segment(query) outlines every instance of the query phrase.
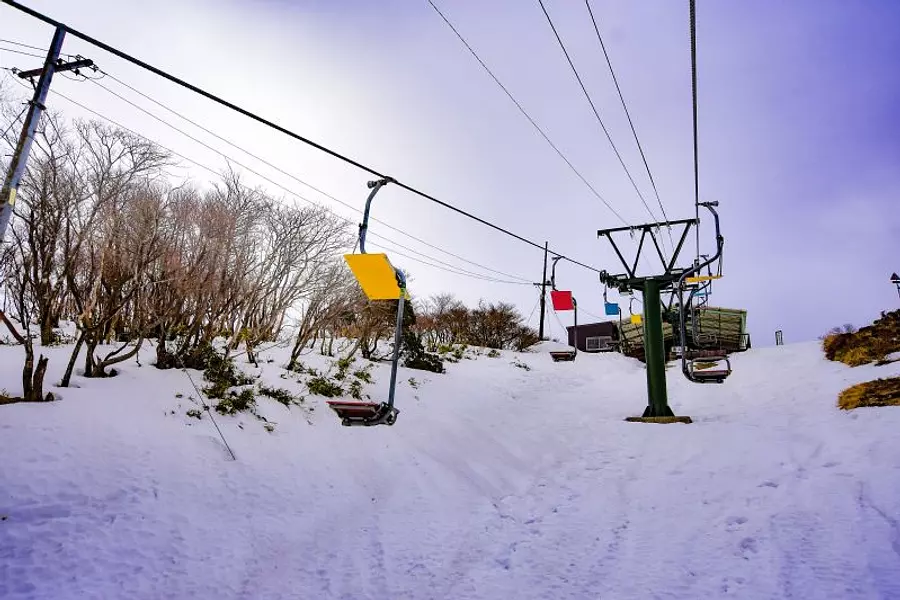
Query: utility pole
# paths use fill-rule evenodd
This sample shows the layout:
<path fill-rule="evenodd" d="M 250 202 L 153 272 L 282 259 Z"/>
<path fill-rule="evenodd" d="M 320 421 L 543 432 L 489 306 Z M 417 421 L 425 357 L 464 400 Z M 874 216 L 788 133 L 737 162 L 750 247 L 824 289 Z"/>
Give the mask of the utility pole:
<path fill-rule="evenodd" d="M 0 200 L 3 204 L 0 210 L 0 244 L 4 240 L 7 227 L 12 216 L 18 188 L 26 167 L 37 126 L 45 108 L 45 103 L 54 72 L 75 71 L 80 68 L 93 66 L 93 60 L 81 59 L 70 62 L 64 62 L 59 59 L 60 53 L 65 36 L 65 29 L 59 25 L 55 31 L 43 68 L 17 73 L 20 78 L 26 79 L 40 75 L 32 98 L 19 139 L 13 153 L 9 168 L 0 191 Z"/>
<path fill-rule="evenodd" d="M 547 273 L 548 247 L 548 242 L 545 241 L 542 282 L 539 285 L 541 286 L 540 309 L 539 339 L 544 340 L 544 325 L 546 301 Z"/>

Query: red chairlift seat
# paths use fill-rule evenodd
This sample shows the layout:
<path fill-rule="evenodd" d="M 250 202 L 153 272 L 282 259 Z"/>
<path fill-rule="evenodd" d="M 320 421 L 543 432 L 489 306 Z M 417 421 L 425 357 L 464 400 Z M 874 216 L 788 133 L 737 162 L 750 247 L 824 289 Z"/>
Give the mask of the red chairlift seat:
<path fill-rule="evenodd" d="M 328 406 L 340 417 L 343 426 L 371 426 L 383 424 L 391 425 L 395 423 L 399 411 L 386 403 L 381 403 L 346 401 L 327 401 Z"/>

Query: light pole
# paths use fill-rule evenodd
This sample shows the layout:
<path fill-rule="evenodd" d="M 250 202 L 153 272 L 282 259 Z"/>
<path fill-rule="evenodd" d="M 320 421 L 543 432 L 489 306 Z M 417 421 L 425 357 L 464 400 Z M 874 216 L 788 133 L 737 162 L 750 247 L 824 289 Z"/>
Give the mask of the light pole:
<path fill-rule="evenodd" d="M 900 296 L 900 277 L 895 271 L 891 276 L 890 281 L 896 285 L 898 293 L 898 296 Z"/>

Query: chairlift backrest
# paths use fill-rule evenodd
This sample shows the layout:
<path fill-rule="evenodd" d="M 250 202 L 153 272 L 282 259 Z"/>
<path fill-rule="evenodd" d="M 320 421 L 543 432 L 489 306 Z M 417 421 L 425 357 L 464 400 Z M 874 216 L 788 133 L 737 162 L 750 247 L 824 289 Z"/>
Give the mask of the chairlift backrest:
<path fill-rule="evenodd" d="M 551 293 L 551 299 L 554 310 L 559 311 L 564 311 L 573 310 L 575 308 L 571 291 L 563 291 L 553 290 Z"/>

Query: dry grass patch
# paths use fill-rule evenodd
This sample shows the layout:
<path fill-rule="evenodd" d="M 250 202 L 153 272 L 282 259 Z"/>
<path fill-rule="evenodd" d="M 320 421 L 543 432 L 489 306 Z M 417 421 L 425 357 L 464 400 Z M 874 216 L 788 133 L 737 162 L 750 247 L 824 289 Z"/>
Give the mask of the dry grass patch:
<path fill-rule="evenodd" d="M 880 379 L 855 385 L 841 392 L 838 401 L 838 407 L 845 410 L 849 410 L 861 407 L 884 406 L 895 406 L 900 405 L 900 377 Z"/>
<path fill-rule="evenodd" d="M 889 354 L 900 351 L 900 310 L 889 313 L 885 313 L 871 325 L 855 331 L 849 326 L 842 328 L 835 328 L 822 338 L 822 346 L 826 356 L 829 360 L 838 361 L 853 367 L 876 362 L 883 362 Z"/>

